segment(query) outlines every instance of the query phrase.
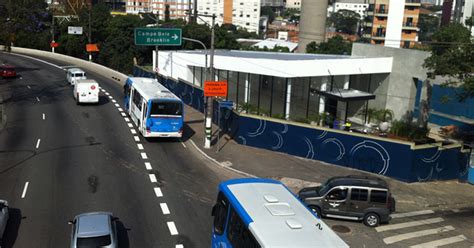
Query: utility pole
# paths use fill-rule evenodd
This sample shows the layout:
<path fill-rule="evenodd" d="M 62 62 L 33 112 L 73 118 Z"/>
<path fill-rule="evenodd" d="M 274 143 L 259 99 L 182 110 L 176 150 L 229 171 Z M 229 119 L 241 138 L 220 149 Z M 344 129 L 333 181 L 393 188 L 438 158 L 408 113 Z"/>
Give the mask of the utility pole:
<path fill-rule="evenodd" d="M 211 148 L 212 125 L 213 101 L 212 103 L 213 98 L 211 97 L 206 97 L 206 101 L 205 122 L 205 141 L 204 148 L 209 149 Z M 215 29 L 214 31 L 215 23 L 215 18 L 216 18 L 215 14 L 212 14 L 211 36 L 211 41 L 210 62 L 210 81 L 215 81 L 214 68 L 214 51 Z"/>
<path fill-rule="evenodd" d="M 156 53 L 155 56 L 155 67 L 154 69 L 157 74 L 159 72 L 158 59 L 158 45 L 156 45 L 155 48 Z M 159 26 L 159 9 L 157 8 L 156 17 L 155 19 L 156 23 L 156 28 L 160 27 Z"/>
<path fill-rule="evenodd" d="M 194 5 L 193 3 L 194 7 L 193 5 L 194 13 L 194 22 L 197 23 L 198 14 L 197 5 L 198 0 L 194 0 Z M 190 1 L 192 0 L 188 0 Z M 190 9 L 189 11 L 191 11 Z"/>
<path fill-rule="evenodd" d="M 92 8 L 92 4 L 90 1 L 89 6 L 89 30 L 88 43 L 90 44 L 92 43 L 91 34 L 91 16 Z M 89 51 L 89 62 L 92 62 L 92 53 L 93 52 Z"/>

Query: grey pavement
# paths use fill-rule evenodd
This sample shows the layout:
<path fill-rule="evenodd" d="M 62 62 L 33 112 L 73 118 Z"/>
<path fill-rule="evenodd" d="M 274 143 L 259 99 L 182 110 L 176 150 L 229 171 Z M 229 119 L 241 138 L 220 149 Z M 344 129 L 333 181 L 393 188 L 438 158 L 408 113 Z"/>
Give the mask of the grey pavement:
<path fill-rule="evenodd" d="M 213 126 L 213 140 L 214 146 L 210 149 L 203 149 L 204 139 L 204 129 L 203 114 L 189 107 L 186 110 L 186 121 L 194 132 L 192 139 L 197 146 L 210 157 L 217 161 L 220 166 L 226 167 L 259 177 L 272 178 L 280 180 L 287 184 L 295 193 L 304 186 L 315 185 L 325 182 L 329 177 L 353 174 L 377 176 L 386 180 L 389 184 L 393 194 L 397 201 L 397 212 L 406 212 L 429 208 L 434 210 L 470 208 L 474 206 L 474 185 L 459 182 L 456 180 L 421 183 L 406 183 L 378 175 L 319 161 L 305 159 L 282 153 L 241 145 L 237 143 L 226 135 L 221 138 L 219 142 L 221 149 L 217 153 L 217 126 Z"/>

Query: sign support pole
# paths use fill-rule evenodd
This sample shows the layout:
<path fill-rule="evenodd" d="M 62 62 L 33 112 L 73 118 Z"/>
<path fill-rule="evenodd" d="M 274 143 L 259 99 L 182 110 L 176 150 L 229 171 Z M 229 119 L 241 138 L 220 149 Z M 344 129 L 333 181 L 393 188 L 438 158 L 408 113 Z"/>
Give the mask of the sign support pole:
<path fill-rule="evenodd" d="M 159 68 L 158 63 L 158 45 L 156 45 L 155 48 L 156 53 L 155 56 L 155 67 L 154 69 L 157 74 L 158 74 L 159 69 L 157 68 Z M 159 24 L 159 10 L 157 10 L 156 17 L 156 28 L 158 28 Z"/>
<path fill-rule="evenodd" d="M 205 149 L 209 149 L 211 148 L 212 126 L 212 113 L 213 115 L 212 97 L 206 97 L 206 101 L 205 122 L 205 140 L 204 147 Z M 216 17 L 213 13 L 212 17 L 211 36 L 211 41 L 210 62 L 210 75 L 211 79 L 209 80 L 215 81 L 214 70 L 214 40 L 215 32 L 214 28 L 215 24 L 215 19 Z"/>

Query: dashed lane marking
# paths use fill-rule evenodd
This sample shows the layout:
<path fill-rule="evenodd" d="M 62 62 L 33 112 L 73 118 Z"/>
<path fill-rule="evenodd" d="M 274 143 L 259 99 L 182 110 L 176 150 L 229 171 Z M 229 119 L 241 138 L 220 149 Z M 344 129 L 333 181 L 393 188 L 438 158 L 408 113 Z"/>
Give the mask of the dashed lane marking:
<path fill-rule="evenodd" d="M 143 152 L 141 154 L 142 159 L 148 159 L 147 154 Z"/>
<path fill-rule="evenodd" d="M 121 112 L 121 115 L 124 117 L 127 115 L 123 112 Z"/>
<path fill-rule="evenodd" d="M 113 97 L 109 95 L 108 97 L 109 99 L 113 99 Z"/>
<path fill-rule="evenodd" d="M 174 247 L 177 248 L 184 248 L 184 245 L 180 244 L 178 244 Z"/>
<path fill-rule="evenodd" d="M 42 119 L 45 120 L 45 114 L 43 112 L 42 117 Z"/>
<path fill-rule="evenodd" d="M 40 101 L 39 97 L 36 97 L 37 102 L 41 102 Z"/>
<path fill-rule="evenodd" d="M 174 222 L 172 221 L 168 222 L 167 223 L 168 227 L 170 231 L 170 234 L 174 236 L 174 235 L 178 235 L 178 231 Z"/>
<path fill-rule="evenodd" d="M 390 215 L 393 219 L 398 218 L 411 217 L 416 216 L 429 214 L 433 214 L 435 212 L 432 210 L 419 210 L 421 211 L 416 211 L 403 213 L 393 214 Z"/>
<path fill-rule="evenodd" d="M 111 95 L 107 92 L 104 93 L 108 96 Z"/>
<path fill-rule="evenodd" d="M 389 237 L 383 239 L 383 241 L 387 244 L 392 244 L 401 241 L 414 238 L 418 238 L 418 237 L 430 235 L 437 234 L 444 232 L 455 230 L 456 229 L 452 226 L 444 226 L 442 227 L 418 231 L 402 234 Z"/>
<path fill-rule="evenodd" d="M 36 145 L 36 149 L 38 149 L 40 145 L 41 139 L 38 139 Z"/>
<path fill-rule="evenodd" d="M 114 104 L 116 107 L 120 107 L 120 105 L 116 103 Z"/>
<path fill-rule="evenodd" d="M 119 107 L 118 110 L 121 112 L 123 112 L 123 109 Z"/>
<path fill-rule="evenodd" d="M 149 174 L 150 181 L 153 183 L 156 183 L 157 181 L 157 179 L 155 175 L 153 174 Z"/>
<path fill-rule="evenodd" d="M 142 144 L 137 144 L 137 146 L 139 150 L 143 150 L 144 148 Z"/>
<path fill-rule="evenodd" d="M 130 130 L 132 134 L 137 134 L 137 133 L 135 129 L 130 129 Z"/>
<path fill-rule="evenodd" d="M 133 126 L 133 124 L 129 123 L 127 123 L 128 127 L 132 128 Z"/>
<path fill-rule="evenodd" d="M 161 189 L 159 187 L 155 187 L 154 190 L 156 196 L 159 197 L 163 197 L 163 195 Z"/>
<path fill-rule="evenodd" d="M 151 163 L 149 162 L 145 162 L 145 166 L 147 170 L 152 170 Z"/>
<path fill-rule="evenodd" d="M 118 102 L 114 99 L 111 101 L 114 103 Z"/>
<path fill-rule="evenodd" d="M 126 122 L 130 122 L 130 119 L 128 118 L 124 118 Z"/>
<path fill-rule="evenodd" d="M 166 203 L 160 203 L 160 206 L 162 211 L 164 215 L 166 215 L 170 214 L 170 211 Z"/>
<path fill-rule="evenodd" d="M 141 141 L 140 140 L 139 136 L 134 136 L 134 140 L 137 142 Z"/>
<path fill-rule="evenodd" d="M 24 187 L 21 197 L 22 199 L 25 198 L 29 183 L 28 181 L 27 181 L 24 186 Z"/>
<path fill-rule="evenodd" d="M 391 224 L 382 226 L 375 228 L 377 232 L 381 232 L 391 230 L 393 230 L 405 228 L 431 224 L 438 223 L 444 221 L 443 218 L 438 217 L 436 218 L 426 219 L 418 221 L 413 221 L 396 224 Z"/>
<path fill-rule="evenodd" d="M 459 235 L 457 236 L 451 237 L 437 240 L 420 244 L 412 246 L 410 247 L 413 248 L 420 248 L 437 247 L 451 244 L 463 241 L 467 239 L 464 235 Z"/>
<path fill-rule="evenodd" d="M 31 88 L 28 84 L 27 87 L 28 89 L 32 89 Z"/>

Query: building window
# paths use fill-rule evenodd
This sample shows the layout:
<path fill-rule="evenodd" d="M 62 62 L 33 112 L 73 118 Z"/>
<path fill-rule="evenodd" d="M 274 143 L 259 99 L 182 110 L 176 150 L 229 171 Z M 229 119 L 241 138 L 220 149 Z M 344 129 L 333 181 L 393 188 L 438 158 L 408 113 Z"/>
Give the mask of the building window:
<path fill-rule="evenodd" d="M 247 22 L 246 25 L 249 26 L 251 24 Z"/>

